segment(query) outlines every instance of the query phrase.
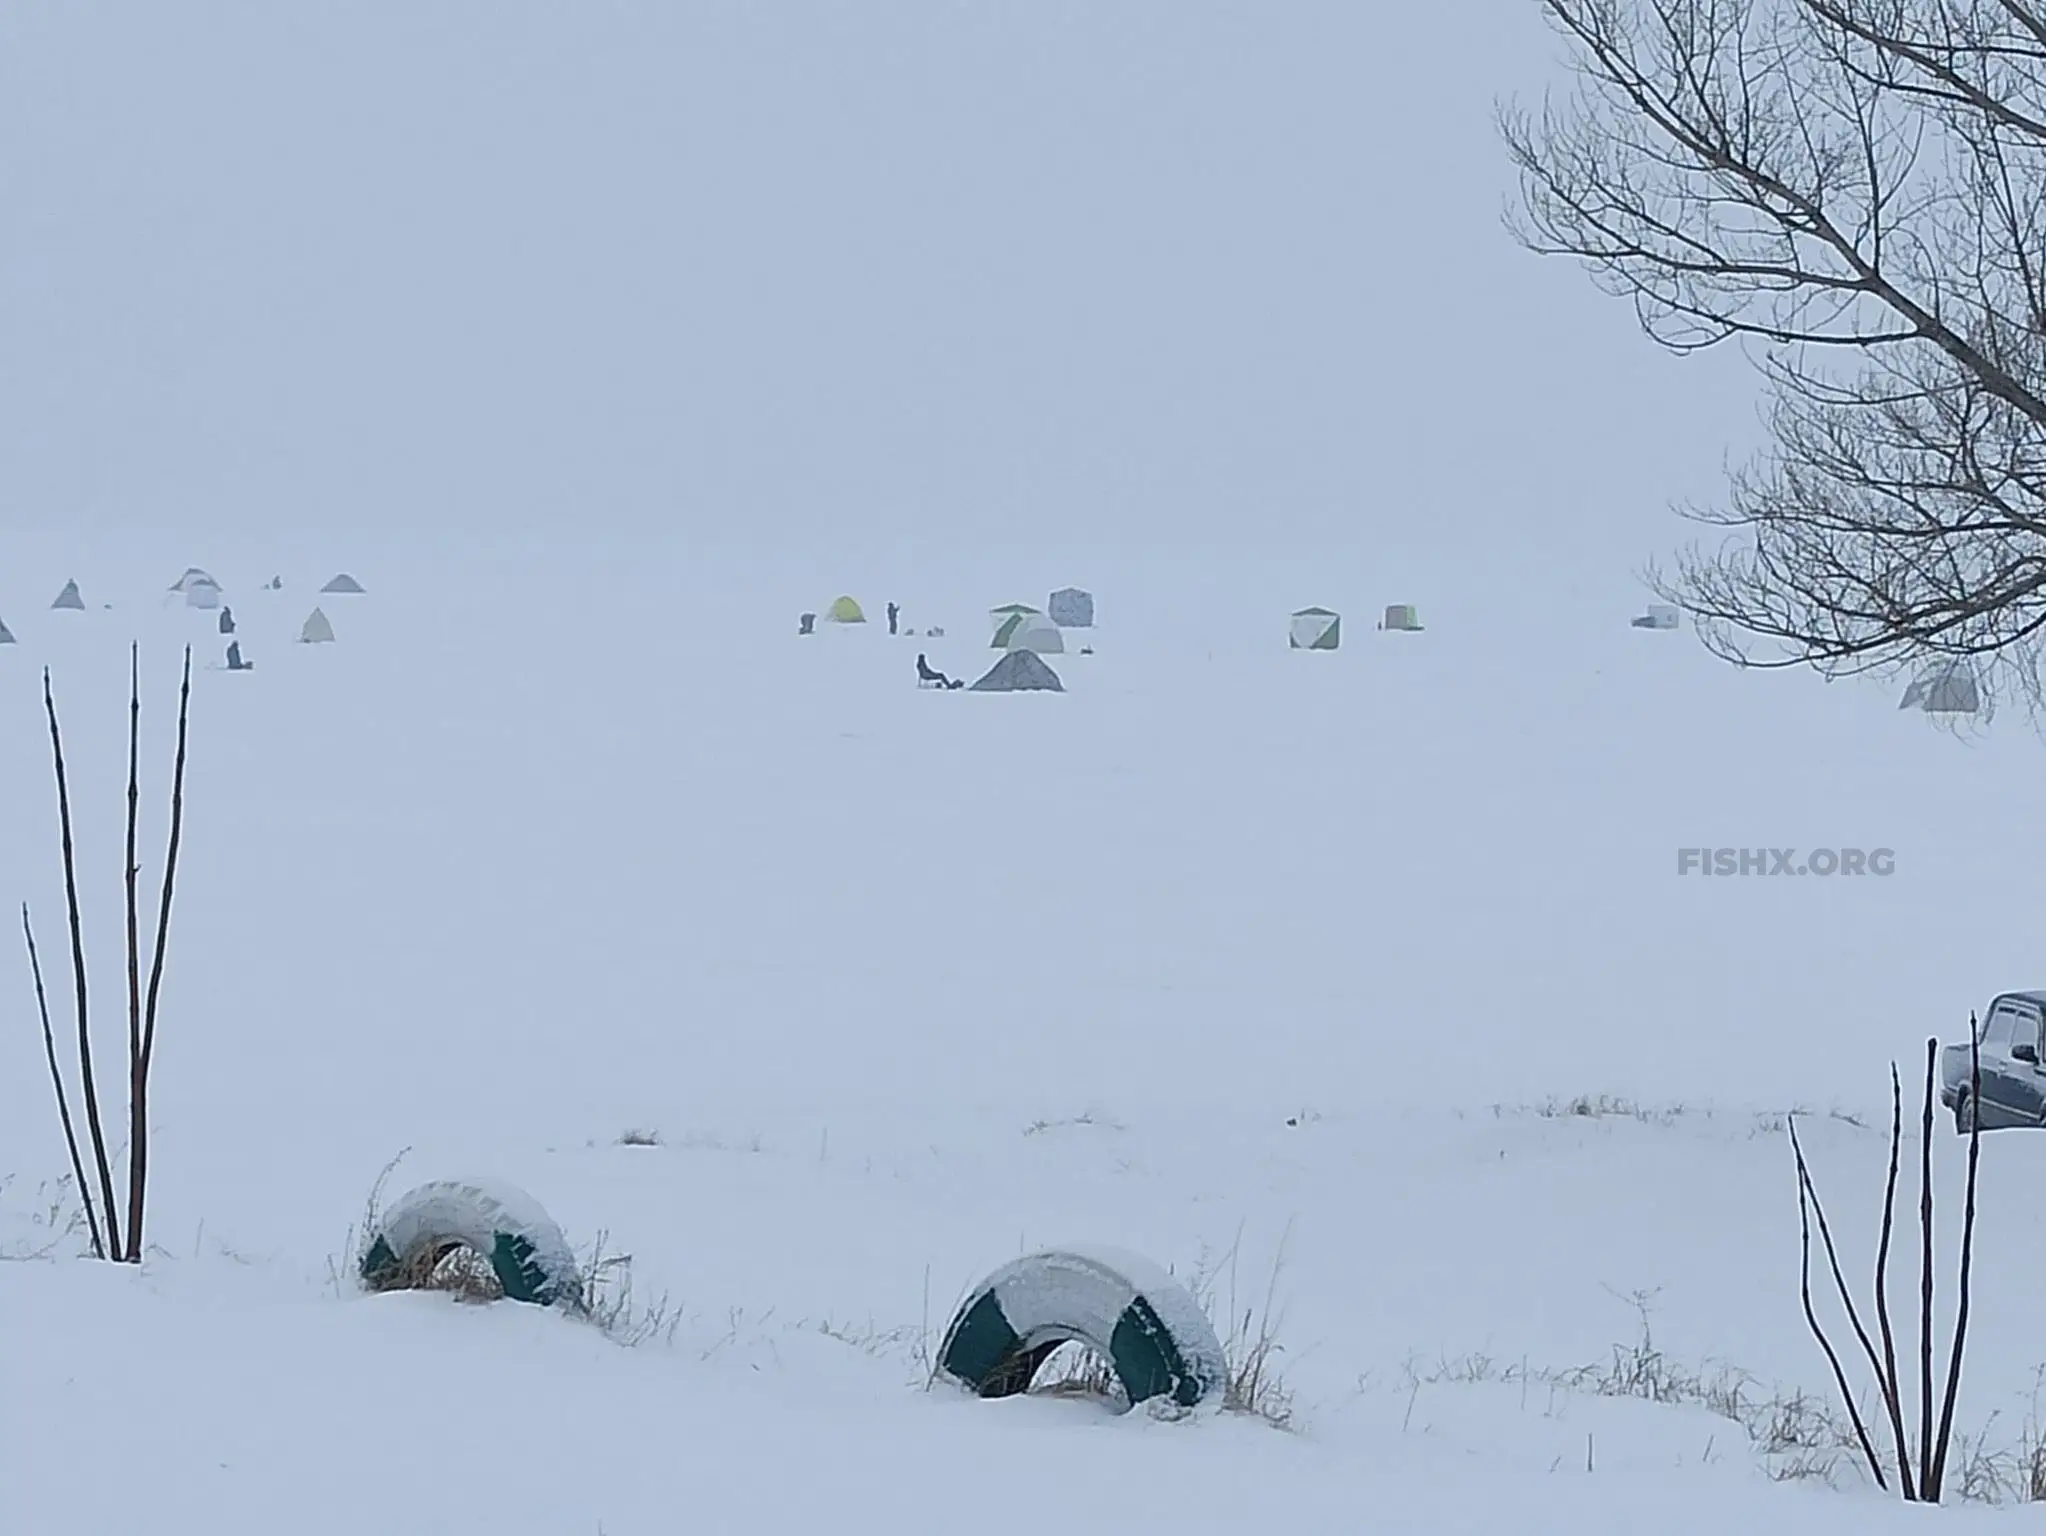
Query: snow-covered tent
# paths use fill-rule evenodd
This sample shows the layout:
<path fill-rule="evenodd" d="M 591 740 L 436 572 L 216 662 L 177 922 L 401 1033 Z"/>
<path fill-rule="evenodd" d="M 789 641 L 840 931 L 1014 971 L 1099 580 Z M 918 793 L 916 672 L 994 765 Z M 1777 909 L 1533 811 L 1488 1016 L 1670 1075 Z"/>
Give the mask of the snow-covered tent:
<path fill-rule="evenodd" d="M 1908 688 L 1900 704 L 1900 709 L 1916 708 L 1928 713 L 1953 714 L 1978 714 L 1983 706 L 1977 680 L 1961 663 L 1949 663 L 1934 667 L 1921 674 Z"/>
<path fill-rule="evenodd" d="M 992 647 L 1015 650 L 1025 650 L 1041 654 L 1063 654 L 1066 648 L 1060 628 L 1046 615 L 1041 613 L 1019 613 L 1011 616 L 997 631 L 991 642 Z"/>
<path fill-rule="evenodd" d="M 833 602 L 825 615 L 826 621 L 837 624 L 862 624 L 868 621 L 859 603 L 849 595 L 842 595 Z"/>
<path fill-rule="evenodd" d="M 1049 617 L 1056 626 L 1073 628 L 1092 627 L 1094 622 L 1094 600 L 1092 594 L 1081 589 L 1069 587 L 1050 593 L 1047 608 Z"/>
<path fill-rule="evenodd" d="M 1065 691 L 1057 675 L 1035 652 L 1028 650 L 1010 650 L 979 680 L 971 685 L 971 691 Z"/>
<path fill-rule="evenodd" d="M 75 579 L 68 581 L 51 605 L 53 610 L 69 610 L 84 611 L 86 607 Z"/>
<path fill-rule="evenodd" d="M 366 589 L 351 575 L 345 572 L 336 575 L 320 589 L 322 594 L 364 594 Z"/>
<path fill-rule="evenodd" d="M 1338 648 L 1340 640 L 1340 616 L 1333 611 L 1318 607 L 1309 607 L 1295 612 L 1291 617 L 1289 629 L 1289 649 L 1333 650 Z"/>
<path fill-rule="evenodd" d="M 1382 626 L 1383 630 L 1417 632 L 1422 629 L 1414 606 L 1409 604 L 1391 604 L 1386 607 Z"/>
<path fill-rule="evenodd" d="M 7 627 L 4 622 L 0 622 L 0 644 L 16 644 L 16 638 Z"/>
<path fill-rule="evenodd" d="M 306 619 L 299 638 L 301 643 L 327 643 L 335 641 L 336 637 L 330 621 L 321 609 L 316 607 Z"/>

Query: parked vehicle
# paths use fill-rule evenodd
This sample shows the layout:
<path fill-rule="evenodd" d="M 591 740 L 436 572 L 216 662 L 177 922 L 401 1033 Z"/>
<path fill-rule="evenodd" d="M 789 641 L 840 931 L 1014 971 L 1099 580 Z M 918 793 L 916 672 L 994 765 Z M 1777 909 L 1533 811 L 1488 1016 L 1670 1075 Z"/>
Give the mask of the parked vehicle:
<path fill-rule="evenodd" d="M 1956 1131 L 1965 1135 L 1978 1126 L 1982 1130 L 2046 1126 L 2046 1065 L 2041 1065 L 2042 1033 L 2046 1033 L 2046 989 L 2003 993 L 1992 1000 L 1978 1027 L 1979 1095 L 1970 1093 L 1971 1067 L 1969 1043 L 1945 1046 L 1940 1055 L 1940 1099 L 1953 1112 Z"/>

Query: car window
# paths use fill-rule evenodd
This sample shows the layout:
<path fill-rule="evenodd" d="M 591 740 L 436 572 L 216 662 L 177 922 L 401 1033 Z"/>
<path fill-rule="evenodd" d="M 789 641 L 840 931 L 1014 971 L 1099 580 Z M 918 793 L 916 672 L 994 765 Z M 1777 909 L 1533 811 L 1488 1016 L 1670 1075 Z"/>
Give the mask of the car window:
<path fill-rule="evenodd" d="M 2012 1040 L 2016 1021 L 2015 1005 L 2010 1002 L 2000 1002 L 1993 1008 L 1984 1024 L 1980 1046 L 1982 1052 L 2000 1055 L 2007 1054 Z"/>
<path fill-rule="evenodd" d="M 2011 1044 L 2015 1046 L 2020 1044 L 2029 1045 L 2034 1055 L 2038 1054 L 2041 1042 L 2041 1014 L 2036 1005 L 2025 1003 L 2015 1005 L 2012 1009 L 2012 1023 Z"/>

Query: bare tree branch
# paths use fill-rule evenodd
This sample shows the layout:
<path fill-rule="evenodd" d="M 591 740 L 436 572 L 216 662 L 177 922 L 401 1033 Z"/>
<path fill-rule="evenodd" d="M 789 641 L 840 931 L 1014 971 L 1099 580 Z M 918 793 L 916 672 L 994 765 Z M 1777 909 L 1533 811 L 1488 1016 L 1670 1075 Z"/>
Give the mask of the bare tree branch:
<path fill-rule="evenodd" d="M 102 1237 L 90 1185 L 87 1180 L 54 1042 L 46 992 L 28 906 L 25 902 L 22 908 L 23 929 L 29 957 L 43 1040 L 61 1125 L 74 1178 L 83 1207 L 94 1258 L 106 1259 L 108 1252 Z"/>
<path fill-rule="evenodd" d="M 1502 108 L 1499 127 L 1521 187 L 1508 225 L 1531 251 L 1577 259 L 1604 291 L 1629 301 L 1648 335 L 1677 353 L 1734 342 L 1749 352 L 1766 389 L 1769 446 L 1733 476 L 1719 505 L 1682 510 L 1726 536 L 1648 575 L 1662 597 L 1692 612 L 1708 645 L 1741 666 L 1813 665 L 1833 676 L 1933 660 L 1968 664 L 1985 690 L 2006 684 L 2046 707 L 2040 663 L 2046 620 L 2046 8 L 2020 0 L 1538 0 L 1574 67 L 1575 88 L 1534 110 Z"/>
<path fill-rule="evenodd" d="M 97 1098 L 89 1023 L 87 971 L 76 880 L 76 864 L 67 775 L 49 671 L 44 669 L 44 699 L 52 746 L 59 803 L 61 843 L 73 967 L 82 1095 L 103 1205 L 109 1254 L 118 1257 L 124 1252 L 118 1227 L 116 1199 Z"/>

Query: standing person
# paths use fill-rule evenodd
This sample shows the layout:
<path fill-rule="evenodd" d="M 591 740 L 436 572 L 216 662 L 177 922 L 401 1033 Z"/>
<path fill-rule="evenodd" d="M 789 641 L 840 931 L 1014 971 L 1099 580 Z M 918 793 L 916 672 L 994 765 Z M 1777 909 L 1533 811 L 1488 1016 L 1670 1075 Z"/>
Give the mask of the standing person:
<path fill-rule="evenodd" d="M 899 605 L 891 600 L 886 606 L 886 612 L 890 636 L 895 636 L 898 632 Z"/>

